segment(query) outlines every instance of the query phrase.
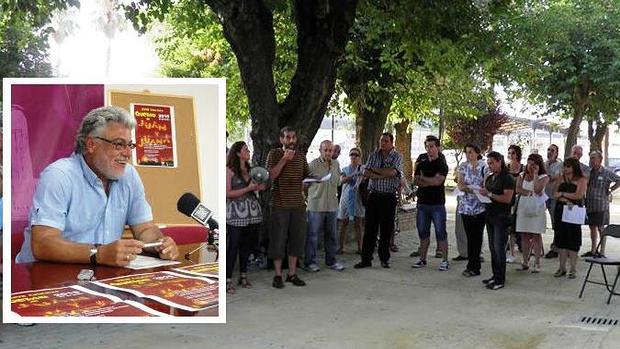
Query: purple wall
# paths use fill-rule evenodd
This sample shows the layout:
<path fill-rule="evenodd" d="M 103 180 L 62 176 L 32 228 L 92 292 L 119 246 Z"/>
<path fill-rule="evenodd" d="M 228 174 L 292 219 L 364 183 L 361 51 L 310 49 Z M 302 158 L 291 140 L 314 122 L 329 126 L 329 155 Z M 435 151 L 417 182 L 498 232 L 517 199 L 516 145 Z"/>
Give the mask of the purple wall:
<path fill-rule="evenodd" d="M 87 112 L 94 108 L 104 106 L 104 85 L 12 85 L 11 90 L 12 121 L 11 130 L 12 143 L 11 147 L 12 161 L 12 232 L 20 234 L 27 223 L 28 210 L 32 201 L 32 197 L 40 172 L 50 163 L 60 158 L 70 155 L 74 149 L 75 133 L 81 121 Z"/>

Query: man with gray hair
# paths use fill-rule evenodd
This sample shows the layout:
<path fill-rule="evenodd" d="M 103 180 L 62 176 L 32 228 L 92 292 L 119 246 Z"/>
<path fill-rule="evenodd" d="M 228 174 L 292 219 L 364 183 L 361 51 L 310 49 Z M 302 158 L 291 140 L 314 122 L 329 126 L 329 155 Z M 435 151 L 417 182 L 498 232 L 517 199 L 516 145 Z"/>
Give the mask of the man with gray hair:
<path fill-rule="evenodd" d="M 29 215 L 29 223 L 24 232 L 24 243 L 16 259 L 17 263 L 33 262 L 37 260 L 70 263 L 89 263 L 93 265 L 126 266 L 144 250 L 158 254 L 162 259 L 176 259 L 179 253 L 176 244 L 170 237 L 164 236 L 153 222 L 151 209 L 145 198 L 143 185 L 136 170 L 129 163 L 131 152 L 136 146 L 131 139 L 131 131 L 136 125 L 135 119 L 122 108 L 109 106 L 91 110 L 81 123 L 76 139 L 75 151 L 70 157 L 57 160 L 43 170 L 35 192 Z M 131 229 L 134 239 L 121 239 L 126 223 Z M 162 241 L 162 246 L 144 248 L 144 243 Z"/>
<path fill-rule="evenodd" d="M 620 187 L 620 177 L 602 166 L 603 155 L 600 151 L 596 150 L 589 153 L 591 170 L 586 193 L 586 208 L 591 237 L 591 250 L 582 255 L 584 257 L 604 257 L 605 247 L 605 239 L 601 241 L 600 251 L 596 251 L 599 236 L 602 229 L 609 224 L 609 197 L 614 191 Z"/>
<path fill-rule="evenodd" d="M 344 266 L 336 260 L 336 252 L 338 247 L 337 236 L 337 213 L 339 202 L 337 196 L 337 186 L 340 180 L 341 169 L 338 161 L 332 158 L 333 150 L 332 142 L 328 140 L 323 140 L 320 145 L 320 156 L 312 161 L 308 166 L 311 174 L 319 178 L 331 175 L 329 179 L 325 181 L 317 183 L 311 183 L 308 189 L 308 194 L 307 217 L 308 227 L 305 246 L 305 267 L 312 272 L 316 272 L 320 270 L 318 265 L 316 256 L 318 241 L 318 237 L 322 231 L 324 236 L 325 258 L 326 266 L 333 270 L 338 271 L 344 270 Z"/>

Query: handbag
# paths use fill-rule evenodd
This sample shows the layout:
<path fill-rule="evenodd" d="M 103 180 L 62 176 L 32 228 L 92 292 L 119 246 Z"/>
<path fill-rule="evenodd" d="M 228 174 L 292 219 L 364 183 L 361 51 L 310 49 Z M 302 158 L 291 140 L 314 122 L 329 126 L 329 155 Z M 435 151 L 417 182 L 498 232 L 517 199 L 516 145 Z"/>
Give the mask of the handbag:
<path fill-rule="evenodd" d="M 519 201 L 519 205 L 523 205 L 523 214 L 528 217 L 534 217 L 539 215 L 545 211 L 546 205 L 546 201 L 549 197 L 543 193 L 542 195 L 538 196 L 539 195 L 522 196 Z"/>
<path fill-rule="evenodd" d="M 586 209 L 584 206 L 570 205 L 564 205 L 562 215 L 562 222 L 581 225 L 585 224 L 586 213 Z"/>

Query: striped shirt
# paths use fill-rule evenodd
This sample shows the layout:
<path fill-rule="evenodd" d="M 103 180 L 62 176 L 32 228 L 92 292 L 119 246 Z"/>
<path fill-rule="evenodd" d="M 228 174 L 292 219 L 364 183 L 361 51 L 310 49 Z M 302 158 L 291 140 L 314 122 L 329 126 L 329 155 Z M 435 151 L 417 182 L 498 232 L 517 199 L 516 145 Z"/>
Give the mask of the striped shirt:
<path fill-rule="evenodd" d="M 369 178 L 368 190 L 373 192 L 388 193 L 396 193 L 399 187 L 403 171 L 402 160 L 402 156 L 393 148 L 384 158 L 380 149 L 372 153 L 369 157 L 366 164 L 366 168 L 392 168 L 397 170 L 397 176 L 378 179 Z"/>
<path fill-rule="evenodd" d="M 309 170 L 305 155 L 296 150 L 294 157 L 285 164 L 279 176 L 273 181 L 272 190 L 272 204 L 274 208 L 305 208 L 305 202 L 303 194 L 302 182 L 304 178 L 309 177 Z M 275 167 L 282 158 L 284 154 L 283 149 L 273 149 L 268 153 L 267 160 L 267 169 L 270 170 Z"/>
<path fill-rule="evenodd" d="M 620 181 L 620 177 L 609 170 L 602 167 L 598 170 L 591 168 L 586 195 L 586 207 L 588 212 L 604 212 L 609 210 L 609 201 L 608 197 L 610 193 L 610 184 Z"/>

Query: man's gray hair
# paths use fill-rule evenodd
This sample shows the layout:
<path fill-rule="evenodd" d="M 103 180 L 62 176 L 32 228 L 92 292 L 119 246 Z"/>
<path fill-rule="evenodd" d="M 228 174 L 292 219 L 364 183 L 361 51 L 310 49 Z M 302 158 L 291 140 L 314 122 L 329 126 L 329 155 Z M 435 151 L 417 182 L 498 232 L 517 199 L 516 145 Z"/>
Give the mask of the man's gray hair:
<path fill-rule="evenodd" d="M 603 159 L 603 155 L 601 151 L 599 150 L 594 150 L 592 151 L 591 151 L 589 155 L 592 156 L 592 155 L 596 155 L 599 159 Z"/>
<path fill-rule="evenodd" d="M 108 106 L 97 108 L 92 110 L 86 115 L 81 124 L 76 137 L 75 152 L 82 155 L 85 151 L 86 145 L 86 138 L 89 136 L 100 136 L 104 128 L 111 123 L 119 123 L 130 129 L 134 129 L 136 125 L 136 121 L 134 117 L 128 113 L 125 109 L 114 106 Z"/>

